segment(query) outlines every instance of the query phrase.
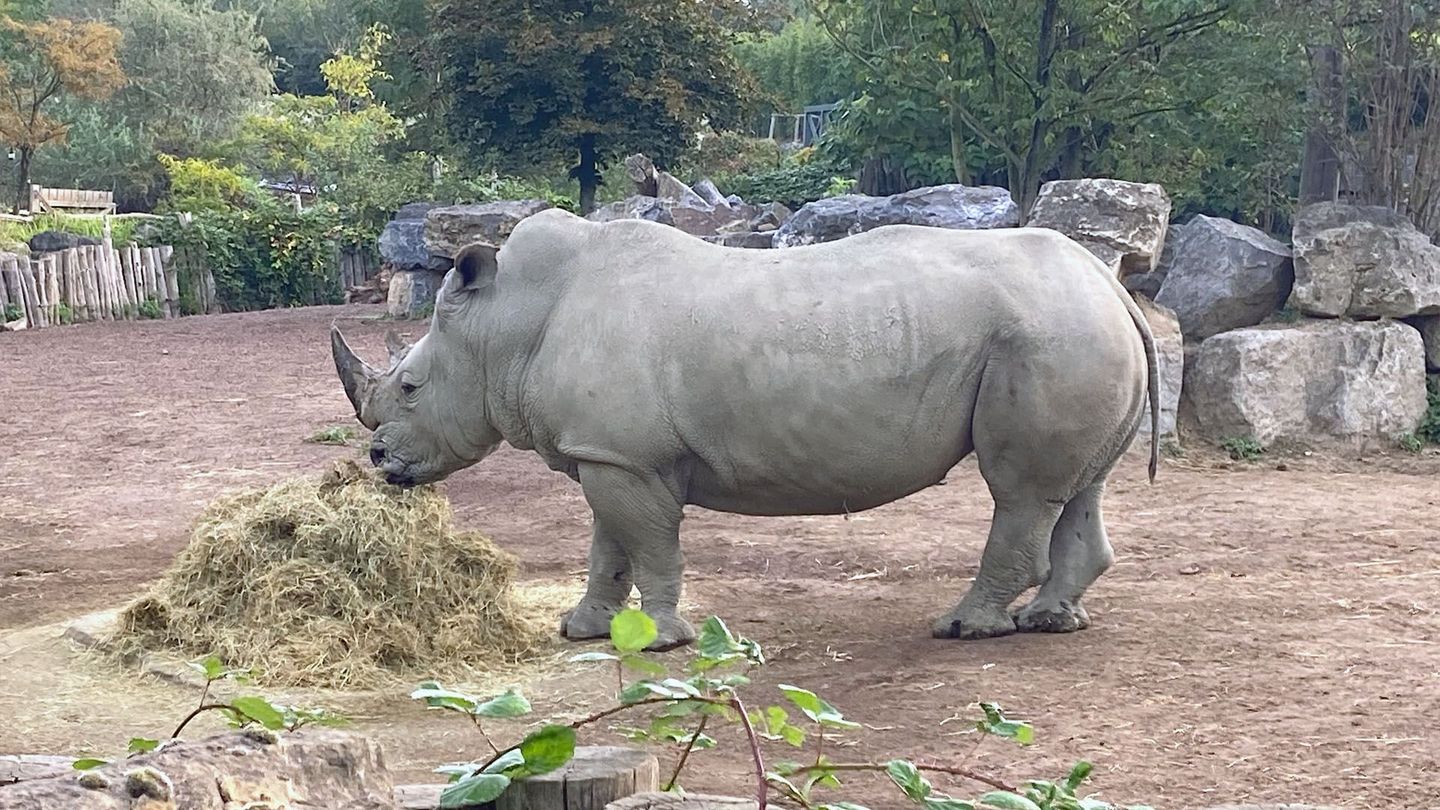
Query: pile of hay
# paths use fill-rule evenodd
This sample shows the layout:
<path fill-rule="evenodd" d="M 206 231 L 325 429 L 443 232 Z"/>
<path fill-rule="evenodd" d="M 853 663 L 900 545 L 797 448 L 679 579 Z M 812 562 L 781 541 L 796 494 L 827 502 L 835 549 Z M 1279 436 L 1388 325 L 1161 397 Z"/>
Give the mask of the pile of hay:
<path fill-rule="evenodd" d="M 163 651 L 219 656 L 229 667 L 252 667 L 256 678 L 270 684 L 334 687 L 372 685 L 399 677 L 446 676 L 510 666 L 539 654 L 553 631 L 552 621 L 518 599 L 511 587 L 517 561 L 477 533 L 453 531 L 449 501 L 429 487 L 403 491 L 376 481 L 350 460 L 320 478 L 300 479 L 216 500 L 200 515 L 190 544 L 163 578 L 122 613 L 115 641 L 122 652 Z"/>

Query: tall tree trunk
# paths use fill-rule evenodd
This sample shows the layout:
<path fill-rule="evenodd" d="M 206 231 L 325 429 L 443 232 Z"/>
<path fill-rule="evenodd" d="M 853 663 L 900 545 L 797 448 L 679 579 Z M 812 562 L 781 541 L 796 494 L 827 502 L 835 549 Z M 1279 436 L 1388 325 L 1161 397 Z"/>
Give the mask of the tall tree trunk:
<path fill-rule="evenodd" d="M 598 173 L 594 134 L 581 135 L 579 150 L 580 154 L 579 164 L 576 168 L 575 173 L 580 185 L 580 212 L 582 216 L 594 211 L 596 207 L 595 200 L 600 178 Z"/>
<path fill-rule="evenodd" d="M 1080 127 L 1072 125 L 1065 128 L 1061 140 L 1062 144 L 1058 165 L 1059 179 L 1074 179 L 1081 176 L 1083 168 L 1082 155 L 1084 143 L 1083 134 Z"/>
<path fill-rule="evenodd" d="M 1308 49 L 1311 73 L 1310 92 L 1310 119 L 1305 138 L 1301 169 L 1300 204 L 1337 200 L 1340 184 L 1340 158 L 1335 143 L 1344 125 L 1345 97 L 1343 82 L 1343 66 L 1339 50 L 1332 46 L 1313 46 Z"/>
<path fill-rule="evenodd" d="M 961 102 L 957 99 L 952 98 L 949 103 L 949 130 L 951 154 L 956 180 L 959 184 L 967 185 L 971 182 L 966 153 L 965 126 L 961 118 L 958 106 Z"/>
<path fill-rule="evenodd" d="M 28 209 L 30 201 L 30 170 L 33 147 L 19 147 L 18 177 L 14 209 L 16 213 Z"/>
<path fill-rule="evenodd" d="M 1051 70 L 1056 50 L 1056 31 L 1059 0 L 1046 0 L 1041 12 L 1037 39 L 1036 60 L 1034 77 L 1036 90 L 1030 136 L 1024 155 L 1018 178 L 1011 178 L 1020 184 L 1019 203 L 1024 214 L 1028 216 L 1030 205 L 1038 194 L 1039 186 L 1049 161 L 1046 147 L 1052 122 L 1047 118 L 1044 110 L 1052 75 Z M 1012 186 L 1012 196 L 1017 190 Z"/>

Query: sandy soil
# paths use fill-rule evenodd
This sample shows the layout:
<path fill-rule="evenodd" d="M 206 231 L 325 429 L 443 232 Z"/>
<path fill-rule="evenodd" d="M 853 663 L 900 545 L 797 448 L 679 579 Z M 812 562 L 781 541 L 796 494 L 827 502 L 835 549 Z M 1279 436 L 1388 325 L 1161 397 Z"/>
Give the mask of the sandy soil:
<path fill-rule="evenodd" d="M 1145 484 L 1143 459 L 1134 454 L 1114 476 L 1105 508 L 1120 560 L 1088 598 L 1095 627 L 1072 636 L 1019 636 L 974 644 L 931 640 L 928 623 L 951 605 L 974 573 L 989 516 L 989 499 L 972 464 L 962 464 L 944 485 L 884 508 L 846 518 L 745 518 L 693 510 L 687 521 L 688 595 L 696 618 L 715 612 L 768 647 L 772 660 L 755 691 L 770 701 L 774 682 L 813 687 L 869 727 L 840 747 L 846 760 L 910 754 L 954 762 L 974 748 L 967 722 L 977 699 L 995 700 L 1035 724 L 1039 742 L 1027 751 L 987 742 L 971 761 L 1009 779 L 1058 774 L 1079 757 L 1097 762 L 1095 786 L 1111 799 L 1186 809 L 1234 801 L 1309 802 L 1356 808 L 1429 806 L 1440 774 L 1440 536 L 1440 455 L 1358 458 L 1320 454 L 1237 464 L 1193 447 L 1185 457 L 1168 459 L 1155 486 Z M 340 317 L 360 350 L 383 357 L 378 308 L 346 307 L 85 326 L 0 336 L 0 624 L 0 752 L 115 752 L 130 735 L 162 733 L 195 697 L 182 687 L 143 678 L 82 655 L 57 637 L 65 619 L 121 604 L 161 573 L 184 544 L 190 520 L 217 493 L 313 471 L 355 450 L 303 442 L 317 428 L 354 423 L 330 364 L 325 330 Z M 576 486 L 526 454 L 507 450 L 445 485 L 461 518 L 521 557 L 527 579 L 576 586 L 586 558 L 587 514 Z M 393 691 L 319 696 L 385 742 L 390 763 L 406 778 L 421 780 L 433 764 L 480 754 L 473 730 L 415 709 L 398 683 Z M 543 713 L 573 715 L 605 704 L 606 680 L 551 661 L 513 674 Z M 747 755 L 728 735 L 719 751 L 699 754 L 689 787 L 733 794 L 745 790 Z M 879 808 L 902 805 L 884 786 L 860 778 L 847 794 Z"/>

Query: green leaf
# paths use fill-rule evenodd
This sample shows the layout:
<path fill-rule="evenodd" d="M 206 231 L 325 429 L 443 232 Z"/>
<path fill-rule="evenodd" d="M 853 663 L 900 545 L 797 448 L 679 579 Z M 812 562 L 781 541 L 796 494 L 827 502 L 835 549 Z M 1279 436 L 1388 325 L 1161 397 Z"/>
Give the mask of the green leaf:
<path fill-rule="evenodd" d="M 628 705 L 656 697 L 671 699 L 680 699 L 685 695 L 676 695 L 669 689 L 656 682 L 648 680 L 642 680 L 630 684 L 620 693 L 620 700 L 622 704 Z"/>
<path fill-rule="evenodd" d="M 716 740 L 708 735 L 702 733 L 696 737 L 692 746 L 694 750 L 707 750 L 714 749 L 718 744 Z"/>
<path fill-rule="evenodd" d="M 424 701 L 428 708 L 440 708 L 468 714 L 474 713 L 478 700 L 466 694 L 443 688 L 439 683 L 432 681 L 422 682 L 410 695 L 412 699 Z"/>
<path fill-rule="evenodd" d="M 1002 810 L 1041 810 L 1041 808 L 1029 799 L 1007 791 L 993 791 L 980 797 L 979 804 L 983 806 L 998 808 Z"/>
<path fill-rule="evenodd" d="M 621 664 L 627 669 L 653 676 L 663 676 L 668 672 L 667 668 L 662 664 L 635 653 L 628 653 L 620 657 Z"/>
<path fill-rule="evenodd" d="M 190 662 L 188 666 L 198 672 L 208 680 L 212 681 L 221 679 L 225 673 L 224 663 L 216 655 L 211 655 L 199 660 Z"/>
<path fill-rule="evenodd" d="M 485 766 L 483 772 L 491 774 L 499 773 L 508 775 L 512 775 L 518 769 L 525 765 L 525 757 L 520 749 L 512 749 L 503 753 L 493 762 Z"/>
<path fill-rule="evenodd" d="M 567 662 L 574 663 L 602 662 L 620 660 L 617 656 L 604 652 L 587 652 L 570 657 Z"/>
<path fill-rule="evenodd" d="M 96 758 L 81 758 L 76 760 L 72 764 L 72 769 L 79 771 L 83 771 L 93 769 L 108 764 L 108 760 Z"/>
<path fill-rule="evenodd" d="M 744 652 L 737 640 L 731 633 L 723 621 L 718 617 L 713 616 L 705 621 L 700 630 L 697 645 L 700 655 L 709 659 L 721 659 L 731 655 Z"/>
<path fill-rule="evenodd" d="M 440 808 L 462 808 L 467 806 L 484 804 L 493 801 L 505 792 L 511 783 L 510 777 L 498 774 L 475 774 L 453 783 L 446 787 L 440 798 Z"/>
<path fill-rule="evenodd" d="M 557 725 L 547 725 L 526 737 L 522 742 L 519 749 L 524 758 L 523 771 L 525 776 L 532 776 L 547 773 L 562 767 L 573 758 L 576 745 L 576 732 L 572 727 Z"/>
<path fill-rule="evenodd" d="M 1021 721 L 1013 721 L 1005 718 L 999 705 L 991 702 L 983 702 L 979 704 L 985 716 L 983 720 L 977 721 L 976 728 L 983 733 L 1014 740 L 1021 745 L 1031 745 L 1034 740 L 1034 730 L 1028 723 Z"/>
<path fill-rule="evenodd" d="M 453 783 L 458 781 L 471 775 L 480 767 L 480 763 L 472 762 L 467 763 L 448 763 L 440 766 L 434 769 L 433 773 L 443 774 L 449 777 L 447 781 Z"/>
<path fill-rule="evenodd" d="M 827 727 L 850 729 L 861 729 L 860 724 L 845 719 L 838 709 L 812 692 L 795 686 L 782 684 L 777 686 L 784 695 L 812 721 Z"/>
<path fill-rule="evenodd" d="M 231 706 L 235 712 L 253 721 L 270 730 L 283 730 L 285 726 L 284 714 L 263 698 L 256 696 L 244 696 L 231 701 Z"/>
<path fill-rule="evenodd" d="M 662 686 L 669 688 L 672 692 L 698 698 L 702 697 L 700 690 L 690 683 L 673 678 L 667 678 L 661 682 Z"/>
<path fill-rule="evenodd" d="M 841 802 L 825 804 L 816 806 L 815 810 L 870 810 L 866 806 L 844 801 Z"/>
<path fill-rule="evenodd" d="M 639 609 L 626 609 L 619 612 L 612 618 L 610 632 L 611 641 L 614 647 L 621 652 L 637 653 L 655 641 L 658 636 L 658 629 L 653 619 Z"/>
<path fill-rule="evenodd" d="M 920 773 L 917 767 L 909 761 L 896 759 L 886 763 L 886 772 L 894 783 L 913 801 L 922 802 L 933 790 L 932 785 Z"/>
<path fill-rule="evenodd" d="M 484 702 L 475 707 L 472 713 L 480 717 L 499 718 L 511 718 L 525 715 L 531 712 L 531 704 L 522 696 L 512 689 L 501 695 Z"/>
<path fill-rule="evenodd" d="M 159 741 L 152 739 L 137 737 L 129 740 L 127 747 L 127 752 L 132 754 L 143 753 L 147 753 L 155 750 L 159 745 Z"/>
<path fill-rule="evenodd" d="M 1077 762 L 1065 779 L 1064 786 L 1070 793 L 1074 793 L 1090 775 L 1093 771 L 1093 764 L 1084 760 Z"/>

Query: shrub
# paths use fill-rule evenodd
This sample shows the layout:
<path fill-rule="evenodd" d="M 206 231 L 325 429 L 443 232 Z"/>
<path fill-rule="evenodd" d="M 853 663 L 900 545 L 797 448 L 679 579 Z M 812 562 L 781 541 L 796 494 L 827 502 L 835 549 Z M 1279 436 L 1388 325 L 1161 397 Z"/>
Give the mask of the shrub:
<path fill-rule="evenodd" d="M 1421 441 L 1432 444 L 1440 444 L 1440 378 L 1431 377 L 1427 385 L 1427 401 L 1428 405 L 1426 415 L 1413 435 Z"/>
<path fill-rule="evenodd" d="M 1221 441 L 1221 446 L 1227 453 L 1232 460 L 1241 461 L 1253 461 L 1266 451 L 1261 443 L 1252 437 L 1231 437 Z"/>
<path fill-rule="evenodd" d="M 757 203 L 778 202 L 796 210 L 806 203 L 848 191 L 853 182 L 850 178 L 851 173 L 847 165 L 827 155 L 817 154 L 810 150 L 801 150 L 777 168 L 752 175 L 740 175 L 727 179 L 726 192 L 737 194 L 748 202 Z"/>
<path fill-rule="evenodd" d="M 226 166 L 218 161 L 193 158 L 178 159 L 164 154 L 158 156 L 168 175 L 170 187 L 166 205 L 170 210 L 191 212 L 212 211 L 225 211 L 254 204 L 262 194 L 254 180 L 237 170 Z"/>

